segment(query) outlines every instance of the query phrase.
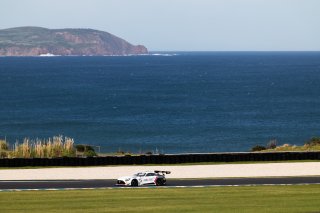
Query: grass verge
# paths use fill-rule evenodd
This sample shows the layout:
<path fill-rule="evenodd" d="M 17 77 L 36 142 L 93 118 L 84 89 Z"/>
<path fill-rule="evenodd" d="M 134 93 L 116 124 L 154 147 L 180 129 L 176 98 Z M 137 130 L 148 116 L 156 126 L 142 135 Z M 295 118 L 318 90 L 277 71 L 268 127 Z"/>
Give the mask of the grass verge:
<path fill-rule="evenodd" d="M 88 190 L 60 191 L 33 191 L 11 192 L 0 192 L 0 203 L 2 212 L 31 212 L 35 213 L 40 212 L 141 212 L 244 212 L 248 213 L 253 212 L 313 212 L 320 212 L 319 202 L 320 192 L 320 185 L 298 185 L 294 186 L 265 186 L 243 187 L 219 187 L 197 188 L 158 188 L 134 189 Z"/>

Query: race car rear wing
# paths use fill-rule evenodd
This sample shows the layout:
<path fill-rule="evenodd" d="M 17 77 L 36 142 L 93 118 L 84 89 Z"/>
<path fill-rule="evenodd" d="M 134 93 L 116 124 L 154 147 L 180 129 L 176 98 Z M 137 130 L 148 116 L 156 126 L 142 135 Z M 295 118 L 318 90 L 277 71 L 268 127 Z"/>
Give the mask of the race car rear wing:
<path fill-rule="evenodd" d="M 167 174 L 171 174 L 171 171 L 165 171 L 155 170 L 154 172 L 158 174 L 163 174 L 161 175 Z"/>

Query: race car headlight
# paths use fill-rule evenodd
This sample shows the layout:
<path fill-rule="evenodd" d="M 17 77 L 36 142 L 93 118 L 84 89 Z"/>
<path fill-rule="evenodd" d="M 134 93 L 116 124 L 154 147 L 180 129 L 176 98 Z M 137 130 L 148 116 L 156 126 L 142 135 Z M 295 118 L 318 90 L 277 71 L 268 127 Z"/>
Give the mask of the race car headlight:
<path fill-rule="evenodd" d="M 128 181 L 132 178 L 126 178 L 125 181 Z"/>

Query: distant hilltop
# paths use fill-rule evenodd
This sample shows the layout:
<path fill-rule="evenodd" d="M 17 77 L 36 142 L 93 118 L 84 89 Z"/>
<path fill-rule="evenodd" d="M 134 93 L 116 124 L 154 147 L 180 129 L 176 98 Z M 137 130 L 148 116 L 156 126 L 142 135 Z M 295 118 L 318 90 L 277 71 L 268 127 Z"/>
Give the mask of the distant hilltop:
<path fill-rule="evenodd" d="M 50 29 L 39 27 L 19 27 L 15 28 L 12 28 L 0 30 L 0 56 L 24 56 L 55 55 L 69 56 L 72 55 L 85 56 L 118 55 L 144 54 L 148 53 L 147 48 L 142 45 L 133 45 L 122 39 L 107 32 L 90 29 L 73 29 L 69 28 L 65 29 Z"/>

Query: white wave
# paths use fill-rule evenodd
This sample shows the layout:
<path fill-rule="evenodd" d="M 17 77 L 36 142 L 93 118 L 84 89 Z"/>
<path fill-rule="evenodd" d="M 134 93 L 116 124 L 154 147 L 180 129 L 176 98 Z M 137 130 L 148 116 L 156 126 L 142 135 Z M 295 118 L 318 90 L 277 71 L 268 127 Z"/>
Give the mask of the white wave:
<path fill-rule="evenodd" d="M 55 55 L 51 53 L 47 53 L 45 54 L 41 54 L 38 56 L 43 57 L 49 57 L 58 56 L 60 55 Z"/>
<path fill-rule="evenodd" d="M 148 55 L 155 56 L 175 56 L 179 54 L 164 53 L 153 53 Z"/>

